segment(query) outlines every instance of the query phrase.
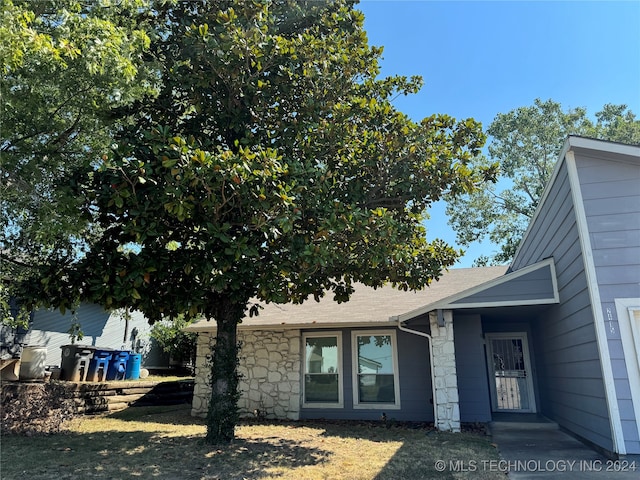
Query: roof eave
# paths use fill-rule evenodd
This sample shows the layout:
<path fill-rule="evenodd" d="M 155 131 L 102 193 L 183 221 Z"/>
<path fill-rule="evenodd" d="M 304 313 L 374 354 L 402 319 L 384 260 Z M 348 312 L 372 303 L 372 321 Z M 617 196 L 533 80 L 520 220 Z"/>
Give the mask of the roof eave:
<path fill-rule="evenodd" d="M 287 323 L 275 324 L 256 324 L 246 325 L 242 323 L 238 325 L 238 330 L 242 331 L 263 330 L 299 330 L 322 329 L 353 328 L 376 328 L 393 326 L 393 320 L 384 320 L 386 321 L 350 322 L 339 322 L 301 323 L 291 324 Z M 212 332 L 217 330 L 217 326 L 214 320 L 205 324 L 201 321 L 184 328 L 183 331 L 199 333 L 206 332 Z"/>

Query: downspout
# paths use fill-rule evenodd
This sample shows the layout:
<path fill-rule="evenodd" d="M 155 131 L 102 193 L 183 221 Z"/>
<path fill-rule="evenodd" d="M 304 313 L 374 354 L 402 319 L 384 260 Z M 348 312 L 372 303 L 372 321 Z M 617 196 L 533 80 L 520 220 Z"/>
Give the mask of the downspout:
<path fill-rule="evenodd" d="M 400 331 L 416 335 L 427 338 L 428 344 L 430 369 L 432 392 L 433 402 L 434 424 L 435 428 L 438 429 L 438 412 L 436 396 L 435 376 L 434 369 L 434 364 L 432 344 L 432 339 L 431 335 L 420 331 L 410 329 L 402 325 L 399 316 L 392 316 L 389 320 L 397 322 L 397 326 Z"/>

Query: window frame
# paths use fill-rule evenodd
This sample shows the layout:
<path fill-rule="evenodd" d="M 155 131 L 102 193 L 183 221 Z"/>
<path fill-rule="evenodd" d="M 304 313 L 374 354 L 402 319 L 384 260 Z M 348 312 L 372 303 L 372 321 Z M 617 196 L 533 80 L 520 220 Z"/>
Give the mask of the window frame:
<path fill-rule="evenodd" d="M 619 332 L 622 344 L 626 367 L 626 377 L 628 380 L 631 393 L 631 402 L 636 415 L 637 432 L 640 436 L 640 351 L 638 348 L 640 341 L 640 297 L 634 298 L 615 298 L 614 300 Z M 609 315 L 609 320 L 613 319 L 613 312 L 610 308 L 606 308 L 605 313 Z M 630 432 L 631 435 L 636 432 Z"/>
<path fill-rule="evenodd" d="M 401 408 L 400 383 L 398 359 L 397 336 L 395 330 L 353 330 L 351 333 L 352 359 L 352 378 L 353 408 L 358 409 L 397 410 Z M 360 392 L 359 388 L 358 355 L 358 348 L 357 339 L 361 336 L 389 336 L 391 341 L 392 354 L 391 356 L 393 368 L 394 388 L 395 403 L 382 403 L 360 402 L 359 396 Z"/>
<path fill-rule="evenodd" d="M 302 335 L 302 352 L 301 383 L 302 407 L 310 409 L 339 408 L 344 408 L 344 394 L 343 381 L 344 383 L 343 360 L 342 332 L 338 331 L 320 331 L 318 332 L 304 332 Z M 307 369 L 307 351 L 306 346 L 308 338 L 330 338 L 328 337 L 336 338 L 337 352 L 337 364 L 338 402 L 307 402 L 306 397 L 306 383 L 305 376 L 308 374 Z"/>

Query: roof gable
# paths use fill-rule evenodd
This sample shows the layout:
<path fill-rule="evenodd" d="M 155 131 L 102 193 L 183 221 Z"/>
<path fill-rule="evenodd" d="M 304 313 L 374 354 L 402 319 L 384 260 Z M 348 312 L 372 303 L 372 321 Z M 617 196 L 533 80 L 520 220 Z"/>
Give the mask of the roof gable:
<path fill-rule="evenodd" d="M 632 145 L 578 136 L 570 135 L 566 139 L 553 171 L 541 196 L 538 205 L 518 246 L 514 255 L 512 265 L 516 264 L 524 245 L 528 242 L 533 229 L 539 216 L 544 214 L 548 197 L 551 191 L 553 186 L 558 180 L 567 156 L 569 152 L 579 152 L 597 158 L 602 161 L 617 161 L 640 165 L 640 146 L 636 145 Z"/>
<path fill-rule="evenodd" d="M 428 304 L 398 316 L 398 320 L 405 321 L 435 310 L 444 309 L 457 309 L 485 307 L 536 305 L 559 303 L 559 298 L 555 270 L 554 259 L 550 258 L 510 273 L 453 295 Z"/>

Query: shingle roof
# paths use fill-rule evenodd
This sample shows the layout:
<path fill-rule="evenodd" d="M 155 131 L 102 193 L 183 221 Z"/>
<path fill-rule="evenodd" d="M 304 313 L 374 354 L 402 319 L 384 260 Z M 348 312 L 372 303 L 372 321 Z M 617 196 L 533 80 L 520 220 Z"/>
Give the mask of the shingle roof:
<path fill-rule="evenodd" d="M 433 283 L 427 288 L 418 292 L 407 292 L 399 291 L 389 286 L 375 289 L 362 285 L 356 285 L 355 291 L 350 300 L 340 304 L 334 301 L 330 293 L 318 302 L 310 300 L 302 304 L 262 304 L 263 308 L 257 316 L 252 317 L 246 316 L 239 327 L 248 329 L 271 328 L 322 327 L 335 325 L 364 324 L 374 324 L 388 322 L 390 317 L 402 314 L 437 301 L 492 280 L 505 274 L 508 266 L 492 266 L 475 268 L 451 269 L 442 276 L 439 281 Z M 186 329 L 190 331 L 203 331 L 215 329 L 215 321 L 200 320 Z"/>

